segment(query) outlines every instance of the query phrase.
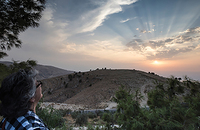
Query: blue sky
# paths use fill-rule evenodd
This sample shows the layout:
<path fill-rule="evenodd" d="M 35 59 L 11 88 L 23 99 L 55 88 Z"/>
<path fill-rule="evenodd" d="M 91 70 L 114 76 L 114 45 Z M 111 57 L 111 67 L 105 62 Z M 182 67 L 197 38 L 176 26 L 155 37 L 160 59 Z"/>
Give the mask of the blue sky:
<path fill-rule="evenodd" d="M 8 56 L 1 60 L 11 61 L 12 59 L 20 61 L 30 59 L 37 60 L 39 64 L 50 65 L 69 70 L 80 71 L 87 71 L 91 69 L 101 68 L 124 69 L 135 69 L 149 72 L 154 72 L 160 75 L 167 77 L 171 75 L 182 77 L 186 75 L 194 79 L 200 80 L 200 8 L 200 0 L 48 0 L 46 8 L 40 21 L 40 26 L 37 28 L 30 28 L 19 35 L 23 43 L 21 48 L 8 51 Z"/>

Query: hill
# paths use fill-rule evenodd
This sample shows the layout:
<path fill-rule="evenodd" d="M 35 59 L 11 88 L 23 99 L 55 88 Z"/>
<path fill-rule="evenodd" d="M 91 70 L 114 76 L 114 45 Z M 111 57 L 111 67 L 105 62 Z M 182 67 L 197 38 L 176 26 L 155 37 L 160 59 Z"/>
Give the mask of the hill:
<path fill-rule="evenodd" d="M 43 82 L 43 87 L 44 101 L 46 102 L 50 102 L 63 103 L 70 104 L 83 105 L 88 108 L 96 108 L 105 107 L 100 105 L 104 104 L 103 103 L 111 101 L 111 100 L 115 93 L 118 88 L 123 85 L 133 93 L 135 90 L 139 89 L 145 98 L 145 101 L 140 104 L 146 105 L 146 92 L 150 89 L 151 89 L 155 86 L 153 82 L 157 81 L 158 82 L 165 82 L 166 78 L 160 76 L 153 73 L 147 73 L 142 71 L 136 70 L 119 70 L 103 69 L 101 70 L 97 69 L 97 70 L 85 72 L 81 72 L 65 75 L 47 79 L 42 80 Z"/>
<path fill-rule="evenodd" d="M 43 65 L 35 65 L 37 66 L 33 67 L 39 71 L 39 74 L 37 78 L 40 79 L 45 79 L 59 76 L 73 73 L 75 71 L 72 71 L 66 70 L 51 66 Z"/>
<path fill-rule="evenodd" d="M 75 71 L 72 71 L 66 70 L 51 66 L 43 65 L 39 65 L 39 64 L 34 67 L 34 68 L 38 70 L 39 72 L 39 76 L 38 74 L 37 79 L 41 80 L 42 79 L 50 78 L 59 76 L 73 73 Z M 12 64 L 12 62 L 6 61 L 0 61 L 0 63 L 5 65 L 8 66 Z"/>

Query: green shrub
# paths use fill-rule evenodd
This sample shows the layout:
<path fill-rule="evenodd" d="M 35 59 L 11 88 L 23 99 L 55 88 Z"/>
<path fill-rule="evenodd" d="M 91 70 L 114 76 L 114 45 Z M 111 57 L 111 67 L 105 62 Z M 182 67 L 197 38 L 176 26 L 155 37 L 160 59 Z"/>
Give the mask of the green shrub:
<path fill-rule="evenodd" d="M 67 114 L 72 112 L 71 111 L 70 109 L 59 109 L 57 110 L 59 114 L 63 117 Z"/>
<path fill-rule="evenodd" d="M 81 126 L 86 125 L 88 122 L 88 118 L 87 114 L 83 114 L 85 113 L 82 114 L 78 114 L 76 120 L 75 124 Z"/>
<path fill-rule="evenodd" d="M 76 119 L 79 114 L 81 114 L 81 112 L 79 111 L 75 111 L 71 113 L 71 117 L 74 119 Z"/>
<path fill-rule="evenodd" d="M 87 130 L 95 130 L 91 124 L 89 123 L 87 127 Z"/>
<path fill-rule="evenodd" d="M 95 118 L 97 118 L 97 114 L 92 112 L 88 112 L 90 113 L 87 113 L 88 117 L 92 119 Z"/>
<path fill-rule="evenodd" d="M 111 124 L 114 124 L 114 118 L 113 114 L 109 112 L 105 112 L 102 117 L 102 118 L 106 123 L 106 128 L 109 130 L 111 130 Z"/>
<path fill-rule="evenodd" d="M 104 113 L 101 111 L 96 111 L 97 116 L 100 116 L 101 120 Z"/>
<path fill-rule="evenodd" d="M 117 104 L 117 110 L 114 117 L 121 129 L 131 130 L 134 129 L 147 129 L 154 130 L 152 129 L 158 130 L 162 129 L 169 130 L 196 130 L 200 128 L 200 121 L 199 117 L 200 113 L 200 83 L 186 78 L 186 81 L 181 82 L 176 78 L 172 77 L 165 83 L 169 84 L 165 86 L 162 84 L 158 83 L 154 89 L 148 92 L 148 104 L 150 109 L 141 108 L 138 101 L 142 98 L 140 93 L 137 90 L 134 95 L 130 93 L 130 91 L 125 90 L 123 87 L 118 90 L 115 95 L 114 100 Z M 106 121 L 108 125 L 111 118 L 107 113 L 103 117 L 104 121 Z"/>
<path fill-rule="evenodd" d="M 63 119 L 63 115 L 61 111 L 62 110 L 56 110 L 51 107 L 47 108 L 40 108 L 40 105 L 38 105 L 37 108 L 37 114 L 46 124 L 49 128 L 60 128 L 64 126 L 65 120 Z"/>

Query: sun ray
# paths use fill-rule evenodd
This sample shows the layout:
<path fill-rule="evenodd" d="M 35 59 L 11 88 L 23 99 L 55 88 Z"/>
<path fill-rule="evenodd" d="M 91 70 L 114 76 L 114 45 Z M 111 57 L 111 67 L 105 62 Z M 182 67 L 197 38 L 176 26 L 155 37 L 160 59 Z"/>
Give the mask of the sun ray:
<path fill-rule="evenodd" d="M 167 30 L 166 37 L 168 37 L 169 33 L 170 32 L 175 19 L 178 14 L 178 10 L 180 9 L 180 5 L 181 3 L 180 2 L 182 1 L 178 1 L 176 5 L 176 7 L 173 15 L 170 21 L 169 26 Z"/>

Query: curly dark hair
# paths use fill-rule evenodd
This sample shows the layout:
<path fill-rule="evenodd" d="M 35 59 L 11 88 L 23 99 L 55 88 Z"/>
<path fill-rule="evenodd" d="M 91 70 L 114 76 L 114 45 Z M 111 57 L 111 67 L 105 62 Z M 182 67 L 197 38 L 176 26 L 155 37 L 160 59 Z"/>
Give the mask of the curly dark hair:
<path fill-rule="evenodd" d="M 27 113 L 31 106 L 31 102 L 28 101 L 34 96 L 36 89 L 35 82 L 36 78 L 35 78 L 38 73 L 38 71 L 34 69 L 30 68 L 32 69 L 24 70 L 24 69 L 10 75 L 3 80 L 2 83 L 0 90 L 0 101 L 1 99 L 0 108 L 0 114 L 6 118 L 9 119 L 16 118 L 23 115 Z"/>

